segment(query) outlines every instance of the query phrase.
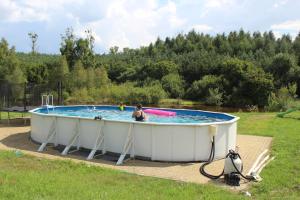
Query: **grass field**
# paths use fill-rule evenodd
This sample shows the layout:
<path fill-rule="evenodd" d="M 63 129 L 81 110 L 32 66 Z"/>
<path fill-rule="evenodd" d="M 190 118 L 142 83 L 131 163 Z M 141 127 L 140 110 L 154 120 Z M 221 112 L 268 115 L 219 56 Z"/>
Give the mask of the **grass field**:
<path fill-rule="evenodd" d="M 195 105 L 201 105 L 202 103 L 203 102 L 195 101 L 188 100 L 178 99 L 162 99 L 159 103 L 159 105 L 169 105 L 167 106 L 174 105 L 190 106 Z"/>
<path fill-rule="evenodd" d="M 23 114 L 19 112 L 10 112 L 9 115 L 10 119 L 25 117 L 30 116 L 30 114 L 28 113 L 23 113 Z M 0 120 L 3 119 L 7 119 L 8 117 L 8 113 L 6 112 L 1 112 L 0 110 Z"/>
<path fill-rule="evenodd" d="M 13 152 L 0 151 L 0 199 L 113 199 L 245 199 L 250 199 L 241 193 L 226 190 L 212 184 L 204 185 L 191 184 L 155 178 L 139 176 L 109 169 L 81 164 L 76 164 L 69 161 L 56 161 L 37 158 L 25 155 L 19 157 Z M 272 155 L 277 157 L 263 171 L 261 174 L 264 180 L 260 183 L 254 183 L 250 190 L 254 199 L 300 199 L 300 120 L 296 118 L 277 118 L 275 113 L 233 113 L 241 117 L 238 126 L 238 130 L 239 134 L 270 136 L 274 137 L 272 151 Z M 298 115 L 296 112 L 292 115 Z"/>

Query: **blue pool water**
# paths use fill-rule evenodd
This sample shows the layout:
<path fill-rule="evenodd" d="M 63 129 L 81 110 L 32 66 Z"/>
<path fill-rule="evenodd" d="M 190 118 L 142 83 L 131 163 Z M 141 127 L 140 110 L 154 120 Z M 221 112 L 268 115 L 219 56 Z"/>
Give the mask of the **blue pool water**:
<path fill-rule="evenodd" d="M 63 107 L 45 108 L 41 108 L 34 111 L 34 112 L 39 113 L 55 115 L 62 116 L 71 116 L 76 117 L 89 118 L 93 119 L 97 116 L 101 116 L 104 119 L 112 120 L 129 121 L 135 121 L 131 116 L 134 109 L 134 107 L 126 107 L 124 111 L 119 111 L 118 106 L 61 106 Z M 201 111 L 189 110 L 164 109 L 163 109 L 161 110 L 176 112 L 176 116 L 162 116 L 147 114 L 148 118 L 149 116 L 148 122 L 163 123 L 203 123 L 218 122 L 227 121 L 233 119 L 234 117 L 221 113 L 214 113 Z"/>

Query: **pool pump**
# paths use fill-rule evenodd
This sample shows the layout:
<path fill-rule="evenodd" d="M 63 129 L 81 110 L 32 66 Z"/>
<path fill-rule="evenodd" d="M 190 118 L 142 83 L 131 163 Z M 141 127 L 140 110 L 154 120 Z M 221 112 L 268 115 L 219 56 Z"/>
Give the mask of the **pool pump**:
<path fill-rule="evenodd" d="M 224 172 L 224 177 L 225 183 L 227 183 L 229 185 L 239 186 L 240 178 L 241 173 L 242 175 L 243 165 L 240 155 L 232 150 L 230 150 L 225 159 Z"/>
<path fill-rule="evenodd" d="M 205 167 L 213 162 L 215 153 L 215 138 L 213 135 L 212 140 L 212 145 L 210 154 L 209 158 L 199 169 L 201 174 L 211 179 L 217 179 L 223 176 L 224 174 L 224 179 L 226 184 L 233 186 L 239 186 L 240 184 L 240 177 L 242 177 L 247 180 L 253 180 L 254 178 L 250 176 L 244 176 L 242 173 L 243 169 L 243 165 L 242 160 L 239 154 L 233 150 L 229 150 L 229 153 L 226 155 L 224 169 L 221 174 L 217 175 L 208 174 L 205 170 Z"/>

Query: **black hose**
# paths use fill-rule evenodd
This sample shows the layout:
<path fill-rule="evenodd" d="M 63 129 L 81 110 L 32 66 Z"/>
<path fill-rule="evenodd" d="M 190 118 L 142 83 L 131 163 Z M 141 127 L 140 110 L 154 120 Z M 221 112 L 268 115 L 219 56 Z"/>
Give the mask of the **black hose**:
<path fill-rule="evenodd" d="M 221 177 L 224 173 L 224 169 L 221 174 L 217 175 L 208 174 L 205 170 L 205 167 L 213 162 L 215 154 L 215 137 L 213 137 L 212 145 L 209 158 L 207 162 L 200 166 L 199 170 L 202 175 L 207 177 L 211 179 L 217 179 Z"/>
<path fill-rule="evenodd" d="M 213 137 L 212 145 L 208 161 L 202 165 L 200 166 L 199 170 L 201 174 L 211 179 L 217 179 L 224 175 L 224 168 L 221 174 L 217 175 L 208 174 L 205 170 L 205 167 L 213 162 L 215 154 L 215 137 Z M 229 156 L 234 167 L 237 173 L 243 177 L 244 179 L 249 180 L 249 181 L 255 179 L 252 177 L 247 177 L 242 174 L 243 168 L 243 164 L 241 167 L 241 171 L 238 169 L 237 168 L 234 162 L 232 157 L 229 155 L 233 155 L 234 152 L 233 151 L 229 151 L 225 158 L 227 158 Z M 238 153 L 234 153 L 240 158 L 241 159 L 240 155 Z"/>
<path fill-rule="evenodd" d="M 238 169 L 237 168 L 234 162 L 232 157 L 230 157 L 232 163 L 237 173 L 243 177 L 244 179 L 249 180 L 249 181 L 255 179 L 252 177 L 247 177 L 242 174 L 243 169 L 243 165 L 242 164 L 241 171 Z M 237 153 L 236 153 L 240 159 L 241 159 L 240 155 Z"/>

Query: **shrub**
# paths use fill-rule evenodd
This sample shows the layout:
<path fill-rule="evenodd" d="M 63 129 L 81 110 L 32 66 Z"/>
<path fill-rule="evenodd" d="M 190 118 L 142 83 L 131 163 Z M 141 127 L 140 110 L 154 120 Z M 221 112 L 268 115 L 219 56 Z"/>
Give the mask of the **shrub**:
<path fill-rule="evenodd" d="M 296 88 L 296 84 L 292 84 L 287 87 L 283 87 L 279 89 L 277 93 L 272 93 L 269 97 L 268 102 L 268 106 L 265 108 L 269 111 L 283 111 L 295 106 L 296 104 L 295 100 L 297 87 Z"/>
<path fill-rule="evenodd" d="M 87 88 L 83 87 L 85 88 L 77 89 L 76 89 L 66 101 L 69 104 L 76 104 L 89 103 L 94 102 L 94 99 L 90 96 L 89 96 Z"/>
<path fill-rule="evenodd" d="M 258 112 L 259 110 L 258 106 L 256 105 L 247 105 L 246 108 L 248 112 Z"/>
<path fill-rule="evenodd" d="M 89 96 L 90 96 L 94 99 L 95 103 L 104 103 L 108 102 L 108 100 L 110 96 L 110 92 L 108 88 L 109 87 L 99 87 L 101 88 L 91 87 L 93 88 L 89 88 L 88 91 Z"/>
<path fill-rule="evenodd" d="M 209 105 L 221 106 L 223 103 L 223 93 L 220 92 L 218 88 L 210 88 L 209 91 L 209 93 L 205 100 L 205 103 Z"/>
<path fill-rule="evenodd" d="M 129 84 L 123 84 L 119 85 L 112 85 L 109 89 L 110 91 L 109 98 L 112 103 L 118 103 L 122 101 L 123 102 L 128 103 L 128 97 L 130 93 L 131 89 L 132 91 L 133 86 Z"/>
<path fill-rule="evenodd" d="M 264 72 L 262 68 L 255 66 L 253 63 L 233 58 L 227 60 L 222 64 L 223 76 L 228 82 L 224 87 L 225 94 L 229 97 L 227 100 L 226 104 L 231 105 L 238 106 L 253 105 L 264 106 L 268 104 L 268 98 L 270 94 L 274 89 L 273 84 L 273 79 L 271 75 Z"/>
<path fill-rule="evenodd" d="M 200 100 L 204 100 L 208 97 L 210 96 L 209 90 L 212 89 L 218 89 L 218 92 L 221 92 L 220 91 L 219 87 L 222 86 L 222 79 L 220 76 L 210 75 L 205 75 L 207 76 L 203 76 L 202 79 L 199 80 L 194 82 L 193 83 L 190 89 L 188 89 L 188 92 L 189 98 Z"/>
<path fill-rule="evenodd" d="M 158 104 L 161 99 L 166 98 L 167 94 L 166 93 L 160 84 L 157 84 L 150 87 L 148 87 L 147 86 L 146 91 L 150 96 L 151 101 L 148 103 L 153 104 Z"/>
<path fill-rule="evenodd" d="M 142 87 L 137 87 L 132 83 L 123 83 L 125 84 L 117 85 L 113 85 L 108 88 L 110 91 L 107 98 L 110 102 L 115 103 L 123 102 L 129 104 L 135 104 L 139 103 L 146 104 L 157 104 L 161 99 L 166 97 L 166 94 L 161 85 L 157 83 Z"/>
<path fill-rule="evenodd" d="M 150 104 L 151 102 L 151 97 L 145 89 L 137 87 L 135 87 L 130 93 L 127 99 L 128 99 L 130 104 L 135 104 L 139 103 L 146 104 Z"/>
<path fill-rule="evenodd" d="M 169 74 L 163 77 L 162 80 L 162 86 L 164 90 L 168 93 L 171 98 L 180 98 L 183 96 L 184 92 L 184 82 L 182 78 L 177 73 L 175 74 Z"/>

